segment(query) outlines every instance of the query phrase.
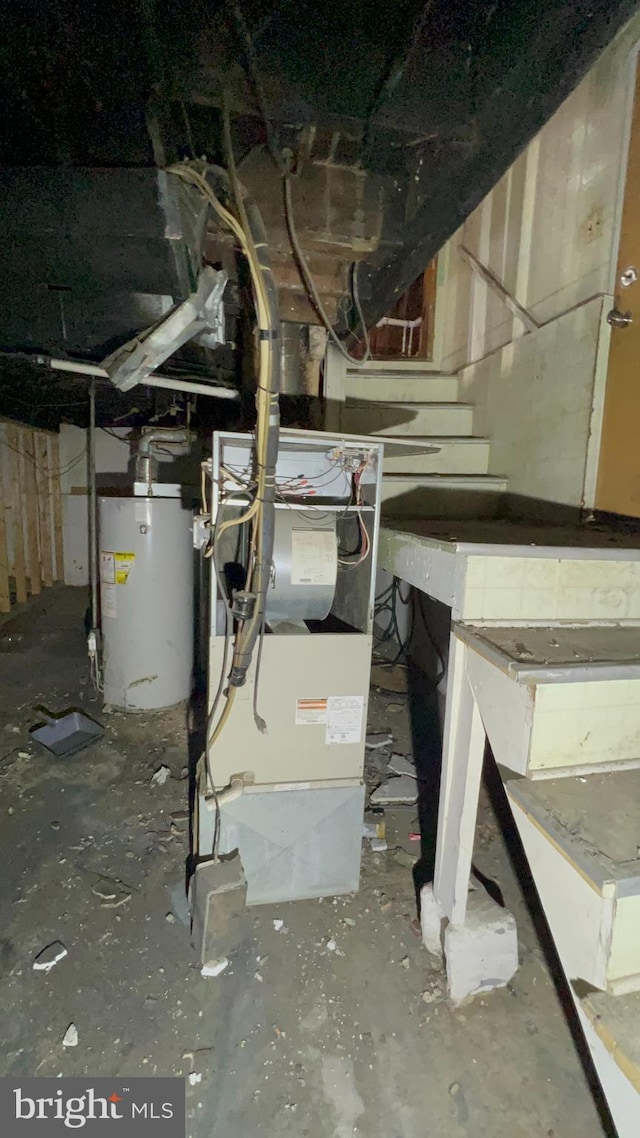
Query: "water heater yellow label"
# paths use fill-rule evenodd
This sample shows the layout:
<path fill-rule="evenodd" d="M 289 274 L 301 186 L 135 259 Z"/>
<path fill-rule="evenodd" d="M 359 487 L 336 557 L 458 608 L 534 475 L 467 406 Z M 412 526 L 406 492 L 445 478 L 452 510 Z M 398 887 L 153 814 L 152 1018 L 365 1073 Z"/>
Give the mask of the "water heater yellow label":
<path fill-rule="evenodd" d="M 136 554 L 133 552 L 114 552 L 115 583 L 121 585 L 126 583 L 131 569 L 136 559 Z"/>

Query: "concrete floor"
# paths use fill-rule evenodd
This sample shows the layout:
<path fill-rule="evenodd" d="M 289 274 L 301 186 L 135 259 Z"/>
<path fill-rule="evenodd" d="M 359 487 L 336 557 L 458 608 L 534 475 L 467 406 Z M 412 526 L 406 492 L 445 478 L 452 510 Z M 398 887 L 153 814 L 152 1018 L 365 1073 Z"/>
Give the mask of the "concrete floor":
<path fill-rule="evenodd" d="M 181 916 L 189 828 L 181 815 L 187 803 L 187 747 L 184 715 L 102 715 L 87 679 L 83 624 L 85 597 L 80 591 L 55 587 L 0 627 L 0 860 L 5 869 L 0 897 L 0 1075 L 195 1075 L 187 1089 L 188 1133 L 193 1138 L 251 1136 L 322 1138 L 545 1138 L 601 1138 L 605 1134 L 533 926 L 487 799 L 482 805 L 476 861 L 480 870 L 498 883 L 520 926 L 522 966 L 510 986 L 454 1011 L 443 994 L 443 976 L 426 954 L 416 933 L 412 871 L 397 861 L 393 846 L 416 849 L 408 839 L 416 808 L 397 809 L 390 820 L 390 852 L 373 855 L 365 844 L 361 891 L 354 897 L 253 910 L 252 940 L 220 978 L 202 979 Z M 26 731 L 40 702 L 51 707 L 84 706 L 107 725 L 104 740 L 76 758 L 57 762 L 30 742 Z M 405 699 L 377 693 L 372 701 L 370 729 L 392 726 L 399 750 L 408 749 L 409 725 Z M 43 947 L 59 938 L 69 953 L 48 975 L 33 971 L 32 960 Z M 170 767 L 172 777 L 162 786 L 151 786 L 151 775 L 162 763 Z M 63 1049 L 62 1038 L 72 1021 L 78 1028 L 78 1047 Z M 276 918 L 284 919 L 286 932 L 273 929 Z"/>

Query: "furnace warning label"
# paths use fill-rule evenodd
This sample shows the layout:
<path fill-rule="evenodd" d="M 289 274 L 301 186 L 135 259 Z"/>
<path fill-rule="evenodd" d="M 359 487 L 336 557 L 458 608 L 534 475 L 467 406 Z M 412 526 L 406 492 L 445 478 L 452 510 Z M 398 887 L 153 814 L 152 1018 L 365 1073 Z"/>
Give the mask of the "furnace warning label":
<path fill-rule="evenodd" d="M 100 578 L 103 584 L 108 585 L 115 584 L 115 553 L 100 551 Z"/>
<path fill-rule="evenodd" d="M 337 549 L 335 532 L 331 530 L 299 529 L 291 530 L 291 585 L 333 585 L 336 579 L 337 569 Z"/>
<path fill-rule="evenodd" d="M 101 609 L 103 617 L 108 617 L 113 619 L 117 617 L 117 597 L 115 584 L 107 584 L 103 580 L 101 592 Z"/>
<path fill-rule="evenodd" d="M 364 712 L 364 696 L 334 696 L 327 699 L 326 727 L 326 735 L 325 740 L 327 745 L 342 744 L 351 744 L 361 742 L 362 736 Z"/>
<path fill-rule="evenodd" d="M 121 585 L 126 583 L 130 572 L 136 558 L 135 552 L 115 552 L 113 555 L 114 559 L 115 579 L 115 583 Z"/>
<path fill-rule="evenodd" d="M 301 698 L 296 701 L 295 725 L 312 725 L 325 724 L 327 720 L 327 706 L 328 700 L 325 698 Z"/>

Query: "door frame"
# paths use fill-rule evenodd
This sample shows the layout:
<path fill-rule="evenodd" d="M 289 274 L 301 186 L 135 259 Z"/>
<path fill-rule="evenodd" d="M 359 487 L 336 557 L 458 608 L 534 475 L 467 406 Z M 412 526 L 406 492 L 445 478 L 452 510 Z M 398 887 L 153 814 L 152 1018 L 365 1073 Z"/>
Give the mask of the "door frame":
<path fill-rule="evenodd" d="M 583 488 L 583 506 L 589 509 L 595 509 L 599 471 L 611 338 L 611 328 L 607 321 L 607 314 L 614 305 L 617 280 L 617 274 L 628 166 L 631 132 L 635 102 L 637 69 L 640 65 L 640 40 L 636 40 L 630 48 L 624 67 L 626 78 L 626 94 L 621 142 L 621 158 L 615 199 L 610 262 L 606 293 L 603 298 L 594 371 L 590 432 L 587 447 Z"/>

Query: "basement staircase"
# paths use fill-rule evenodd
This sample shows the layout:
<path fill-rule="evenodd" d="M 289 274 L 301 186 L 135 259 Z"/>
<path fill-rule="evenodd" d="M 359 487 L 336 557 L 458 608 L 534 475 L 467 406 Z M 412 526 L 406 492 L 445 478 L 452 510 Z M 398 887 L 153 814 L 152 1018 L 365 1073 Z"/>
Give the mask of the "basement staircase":
<path fill-rule="evenodd" d="M 473 434 L 474 406 L 459 401 L 459 382 L 456 376 L 430 371 L 427 362 L 418 360 L 370 361 L 364 368 L 352 366 L 330 347 L 325 372 L 326 430 L 360 434 L 377 434 L 407 440 L 415 440 L 416 451 L 385 457 L 382 501 L 391 504 L 384 508 L 387 515 L 413 515 L 417 509 L 432 516 L 450 516 L 451 509 L 468 510 L 471 495 L 504 492 L 508 486 L 505 479 L 489 473 L 490 441 Z M 438 447 L 437 453 L 421 451 L 424 447 Z"/>
<path fill-rule="evenodd" d="M 384 515 L 377 566 L 447 606 L 452 612 L 434 884 L 422 890 L 423 938 L 429 951 L 444 952 L 451 999 L 464 998 L 507 981 L 493 970 L 502 950 L 492 959 L 477 920 L 487 902 L 469 892 L 478 797 L 486 740 L 490 743 L 578 1016 L 620 1138 L 636 1138 L 640 1133 L 640 536 L 610 524 L 587 525 L 580 518 L 557 515 L 555 506 L 543 517 L 538 502 L 525 517 L 522 502 L 510 502 L 506 481 L 490 473 L 490 441 L 473 435 L 473 407 L 459 401 L 458 378 L 433 372 L 417 361 L 370 362 L 365 369 L 352 368 L 332 351 L 326 371 L 327 429 L 416 440 L 415 453 L 387 455 L 384 470 Z M 472 943 L 479 936 L 469 977 L 455 962 L 454 944 Z M 440 447 L 437 453 L 420 453 L 420 444 Z M 490 901 L 485 933 L 492 937 Z"/>
<path fill-rule="evenodd" d="M 637 624 L 613 622 L 522 627 L 456 625 L 453 633 L 464 653 L 466 678 L 479 716 L 502 775 L 506 793 L 579 1019 L 594 1060 L 620 1138 L 632 1138 L 640 1132 L 640 808 L 640 629 Z M 612 561 L 610 577 L 620 576 L 619 567 Z"/>
<path fill-rule="evenodd" d="M 450 605 L 454 619 L 451 630 L 435 877 L 422 906 L 432 908 L 431 924 L 422 923 L 425 944 L 431 952 L 443 945 L 451 997 L 456 1000 L 475 994 L 461 989 L 452 947 L 457 932 L 475 920 L 469 892 L 477 804 L 486 738 L 491 746 L 572 999 L 620 1138 L 635 1138 L 640 1132 L 640 711 L 640 542 L 635 537 L 603 529 L 593 533 L 513 524 L 510 544 L 508 523 L 467 522 L 462 540 L 442 534 L 443 525 L 425 520 L 382 532 L 381 566 Z M 485 991 L 499 983 L 490 952 L 483 961 L 486 973 L 475 991 Z"/>

